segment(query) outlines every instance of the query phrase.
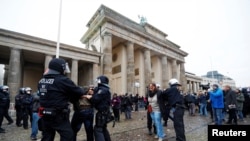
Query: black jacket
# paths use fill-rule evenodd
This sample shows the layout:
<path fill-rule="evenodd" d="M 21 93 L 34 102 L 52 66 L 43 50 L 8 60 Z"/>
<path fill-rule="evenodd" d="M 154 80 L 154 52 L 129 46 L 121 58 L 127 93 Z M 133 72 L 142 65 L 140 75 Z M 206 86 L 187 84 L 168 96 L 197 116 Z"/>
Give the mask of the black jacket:
<path fill-rule="evenodd" d="M 162 99 L 163 97 L 164 101 L 167 101 L 168 105 L 172 107 L 175 107 L 176 105 L 176 104 L 185 106 L 184 105 L 184 99 L 180 92 L 177 88 L 177 86 L 171 86 L 171 87 L 167 89 L 164 92 L 163 90 Z"/>
<path fill-rule="evenodd" d="M 82 89 L 74 84 L 74 82 L 67 77 L 63 75 L 59 74 L 47 74 L 49 75 L 44 75 L 44 77 L 39 81 L 38 88 L 40 99 L 40 103 L 41 107 L 50 108 L 54 108 L 59 110 L 66 109 L 68 108 L 69 104 L 69 102 L 73 102 L 73 100 L 78 100 L 83 94 L 84 93 Z"/>
<path fill-rule="evenodd" d="M 0 106 L 5 108 L 8 107 L 10 101 L 9 96 L 9 94 L 8 93 L 0 92 Z"/>
<path fill-rule="evenodd" d="M 99 111 L 105 111 L 109 110 L 109 109 L 111 105 L 111 94 L 109 90 L 109 87 L 108 86 L 99 84 L 98 87 L 97 86 L 94 90 L 94 93 L 91 99 L 91 101 L 96 109 Z"/>
<path fill-rule="evenodd" d="M 225 99 L 224 97 L 225 101 L 225 108 L 228 109 L 228 105 L 234 104 L 235 106 L 237 101 L 236 98 L 236 93 L 232 90 L 228 90 L 230 91 L 225 92 Z"/>

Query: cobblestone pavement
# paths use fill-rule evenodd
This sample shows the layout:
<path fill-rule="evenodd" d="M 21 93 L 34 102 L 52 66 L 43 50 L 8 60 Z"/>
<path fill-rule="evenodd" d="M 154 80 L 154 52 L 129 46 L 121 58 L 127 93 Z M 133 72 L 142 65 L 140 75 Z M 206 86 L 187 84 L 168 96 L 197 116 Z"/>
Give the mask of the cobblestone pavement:
<path fill-rule="evenodd" d="M 124 118 L 124 114 L 121 115 L 121 120 L 120 122 L 116 122 L 116 126 L 112 128 L 112 123 L 109 124 L 108 127 L 111 135 L 112 141 L 152 141 L 156 140 L 153 135 L 151 136 L 147 134 L 148 130 L 147 129 L 146 111 L 140 111 L 138 112 L 133 112 L 132 115 L 132 119 L 130 120 L 125 120 Z M 198 114 L 195 116 L 189 116 L 187 112 L 186 112 L 184 117 L 185 129 L 187 141 L 207 141 L 207 125 L 211 123 L 211 119 L 208 117 L 199 116 Z M 0 140 L 3 141 L 29 141 L 30 139 L 31 128 L 27 130 L 25 130 L 21 127 L 16 127 L 15 123 L 11 125 L 7 125 L 7 122 L 5 118 L 2 128 L 6 129 L 6 133 L 4 133 L 0 134 Z M 166 133 L 167 137 L 166 136 L 166 141 L 175 141 L 175 133 L 173 127 L 173 123 L 170 119 L 167 126 L 169 127 L 164 127 L 164 132 Z M 81 130 L 78 134 L 78 141 L 85 141 L 86 139 L 84 128 L 83 126 Z M 250 118 L 246 118 L 244 122 L 239 122 L 239 124 L 250 124 Z M 55 140 L 55 141 L 59 141 L 59 136 L 57 133 Z M 39 131 L 38 138 L 41 138 L 41 134 Z"/>

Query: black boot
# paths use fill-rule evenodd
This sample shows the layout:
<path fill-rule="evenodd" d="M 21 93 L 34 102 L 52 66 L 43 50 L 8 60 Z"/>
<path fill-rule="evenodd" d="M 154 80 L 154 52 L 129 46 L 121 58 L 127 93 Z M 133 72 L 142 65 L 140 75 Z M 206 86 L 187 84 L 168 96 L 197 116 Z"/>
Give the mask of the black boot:
<path fill-rule="evenodd" d="M 0 133 L 5 133 L 5 130 L 2 128 L 0 128 Z"/>
<path fill-rule="evenodd" d="M 151 129 L 149 129 L 148 132 L 149 135 L 152 135 L 153 134 Z"/>

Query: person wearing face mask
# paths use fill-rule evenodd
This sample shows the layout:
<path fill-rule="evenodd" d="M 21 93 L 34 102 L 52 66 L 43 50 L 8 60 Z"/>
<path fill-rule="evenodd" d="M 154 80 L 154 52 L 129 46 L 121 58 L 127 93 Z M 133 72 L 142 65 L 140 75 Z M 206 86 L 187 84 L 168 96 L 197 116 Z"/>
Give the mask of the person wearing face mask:
<path fill-rule="evenodd" d="M 70 79 L 66 75 L 66 73 L 70 73 L 69 69 L 68 64 L 64 59 L 60 58 L 53 58 L 49 63 L 48 69 L 43 75 L 43 76 L 38 83 L 38 93 L 40 97 L 40 107 L 38 112 L 40 117 L 39 122 L 39 127 L 42 131 L 42 137 L 41 141 L 53 141 L 57 132 L 60 136 L 60 141 L 73 141 L 74 135 L 70 122 L 69 117 L 70 111 L 69 106 L 69 102 L 74 103 L 80 99 L 83 96 L 84 92 L 82 88 L 78 86 Z M 76 72 L 71 72 L 74 73 Z"/>

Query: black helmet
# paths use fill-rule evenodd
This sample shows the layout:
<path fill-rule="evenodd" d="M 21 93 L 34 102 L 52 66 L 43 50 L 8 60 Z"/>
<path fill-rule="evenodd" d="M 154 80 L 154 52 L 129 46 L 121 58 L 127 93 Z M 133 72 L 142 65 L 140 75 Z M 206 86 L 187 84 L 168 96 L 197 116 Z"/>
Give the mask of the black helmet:
<path fill-rule="evenodd" d="M 49 69 L 51 69 L 57 71 L 62 74 L 67 73 L 71 72 L 70 71 L 68 65 L 68 64 L 64 59 L 58 58 L 53 58 L 49 63 Z"/>
<path fill-rule="evenodd" d="M 19 93 L 22 94 L 26 93 L 25 92 L 25 88 L 23 87 L 19 89 Z"/>
<path fill-rule="evenodd" d="M 106 76 L 102 75 L 98 77 L 97 78 L 97 83 L 100 84 L 104 84 L 108 85 L 109 84 L 109 80 Z"/>

